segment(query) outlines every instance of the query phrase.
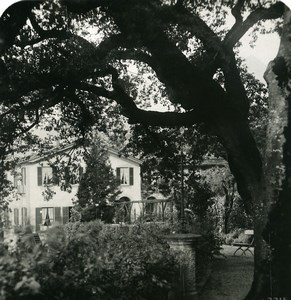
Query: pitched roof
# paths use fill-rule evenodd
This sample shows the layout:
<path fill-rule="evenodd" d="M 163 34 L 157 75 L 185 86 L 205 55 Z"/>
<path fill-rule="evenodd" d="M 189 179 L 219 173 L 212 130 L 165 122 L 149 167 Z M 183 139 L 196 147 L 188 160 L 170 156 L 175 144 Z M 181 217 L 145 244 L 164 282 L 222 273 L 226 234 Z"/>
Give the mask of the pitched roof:
<path fill-rule="evenodd" d="M 19 165 L 30 164 L 34 164 L 47 159 L 54 156 L 55 155 L 65 152 L 73 148 L 75 146 L 72 144 L 69 145 L 61 147 L 56 147 L 52 149 L 48 152 L 42 155 L 36 154 L 34 154 L 25 158 L 17 164 Z M 108 153 L 115 155 L 126 160 L 128 160 L 137 164 L 141 164 L 143 162 L 142 161 L 132 156 L 126 156 L 121 154 L 121 152 L 116 150 L 112 148 L 106 148 L 108 149 Z"/>

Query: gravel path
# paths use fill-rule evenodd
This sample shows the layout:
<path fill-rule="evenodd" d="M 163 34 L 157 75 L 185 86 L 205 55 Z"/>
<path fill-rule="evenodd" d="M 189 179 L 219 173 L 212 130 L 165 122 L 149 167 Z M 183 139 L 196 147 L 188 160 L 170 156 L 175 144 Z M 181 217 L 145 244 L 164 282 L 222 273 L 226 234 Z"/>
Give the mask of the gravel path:
<path fill-rule="evenodd" d="M 249 253 L 245 256 L 232 256 L 236 248 L 232 246 L 224 246 L 221 252 L 226 256 L 225 258 L 221 257 L 215 259 L 212 270 L 212 273 L 208 281 L 198 297 L 198 300 L 241 300 L 245 297 L 249 290 L 252 282 L 253 276 L 253 256 Z"/>

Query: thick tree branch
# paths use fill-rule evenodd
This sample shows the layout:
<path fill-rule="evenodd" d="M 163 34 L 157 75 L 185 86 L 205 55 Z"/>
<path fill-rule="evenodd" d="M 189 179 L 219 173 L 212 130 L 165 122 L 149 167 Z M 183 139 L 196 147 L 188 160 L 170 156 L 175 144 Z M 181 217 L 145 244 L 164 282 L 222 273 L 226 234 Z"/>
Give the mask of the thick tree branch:
<path fill-rule="evenodd" d="M 35 14 L 32 13 L 29 18 L 30 21 L 33 28 L 40 37 L 44 39 L 53 38 L 59 38 L 63 39 L 66 38 L 71 37 L 71 34 L 66 30 L 55 30 L 57 29 L 49 30 L 44 30 L 37 22 Z"/>
<path fill-rule="evenodd" d="M 47 39 L 53 38 L 55 39 L 62 40 L 66 39 L 73 38 L 77 40 L 84 45 L 93 49 L 95 49 L 95 45 L 94 45 L 90 42 L 84 38 L 78 35 L 74 34 L 69 31 L 65 29 L 59 30 L 55 29 L 49 30 L 44 30 L 38 23 L 36 19 L 36 17 L 34 13 L 32 13 L 29 18 L 31 24 L 34 30 L 35 30 L 39 37 L 25 43 L 23 43 L 23 46 L 36 44 L 37 43 Z M 21 41 L 19 44 L 21 45 Z"/>
<path fill-rule="evenodd" d="M 147 111 L 137 108 L 137 107 L 134 101 L 124 90 L 120 84 L 116 75 L 112 77 L 113 88 L 115 95 L 115 100 L 123 107 L 125 116 L 127 116 L 129 120 L 129 123 L 138 123 L 146 125 L 150 125 L 167 126 L 171 126 L 192 125 L 197 123 L 202 122 L 204 116 L 196 111 L 193 110 L 186 113 L 167 112 Z"/>
<path fill-rule="evenodd" d="M 243 21 L 243 17 L 242 16 L 241 11 L 245 3 L 245 0 L 237 0 L 237 2 L 233 8 L 232 8 L 231 12 L 234 17 L 235 17 L 236 21 L 236 23 L 241 23 Z"/>
<path fill-rule="evenodd" d="M 249 108 L 249 100 L 247 96 L 246 91 L 242 82 L 240 74 L 237 65 L 234 52 L 230 49 L 227 54 L 228 61 L 222 63 L 222 70 L 224 74 L 225 80 L 225 87 L 230 105 L 234 111 L 238 110 L 238 114 L 246 118 L 248 114 Z"/>
<path fill-rule="evenodd" d="M 139 123 L 144 125 L 157 126 L 165 126 L 169 127 L 184 126 L 189 126 L 201 123 L 205 120 L 203 116 L 198 112 L 193 110 L 185 113 L 170 112 L 147 111 L 138 108 L 134 114 L 128 116 L 130 124 L 135 124 Z"/>
<path fill-rule="evenodd" d="M 73 84 L 77 89 L 84 90 L 91 92 L 98 96 L 106 97 L 106 98 L 115 100 L 123 109 L 123 114 L 129 119 L 129 123 L 134 124 L 140 123 L 140 124 L 156 126 L 172 126 L 191 125 L 203 122 L 204 116 L 200 113 L 195 112 L 197 111 L 190 111 L 185 113 L 169 112 L 148 111 L 138 108 L 131 97 L 127 94 L 121 86 L 117 79 L 117 75 L 112 73 L 114 91 L 108 91 L 102 88 L 92 85 L 85 83 Z"/>
<path fill-rule="evenodd" d="M 181 5 L 177 6 L 164 6 L 160 8 L 157 14 L 158 18 L 164 23 L 168 23 L 177 24 L 180 26 L 184 27 L 196 37 L 202 41 L 208 51 L 214 51 L 212 50 L 218 51 L 221 47 L 221 42 L 217 35 L 211 29 L 199 16 L 194 14 L 189 11 Z"/>
<path fill-rule="evenodd" d="M 50 73 L 52 74 L 41 74 L 37 73 L 35 74 L 31 74 L 27 78 L 23 78 L 15 83 L 12 89 L 9 88 L 3 89 L 0 92 L 1 99 L 5 101 L 5 99 L 15 100 L 27 95 L 31 92 L 42 89 L 46 89 L 50 88 L 55 85 L 65 84 L 70 79 L 68 78 L 62 77 L 58 74 Z"/>
<path fill-rule="evenodd" d="M 73 87 L 80 90 L 84 90 L 92 93 L 100 97 L 105 97 L 105 98 L 114 100 L 115 99 L 115 95 L 113 91 L 109 91 L 102 87 L 97 86 L 83 82 L 74 82 L 72 84 L 71 82 L 72 86 Z"/>
<path fill-rule="evenodd" d="M 0 114 L 0 118 L 2 118 L 10 114 L 23 113 L 27 111 L 35 111 L 41 109 L 39 108 L 46 109 L 50 108 L 61 102 L 62 100 L 60 96 L 63 90 L 62 87 L 58 87 L 53 91 L 51 95 L 52 97 L 48 98 L 47 95 L 44 96 L 36 100 L 33 100 L 26 104 L 23 104 L 21 100 L 17 99 L 17 104 L 13 105 L 10 109 Z"/>
<path fill-rule="evenodd" d="M 126 49 L 129 48 L 139 47 L 141 45 L 138 45 L 137 41 L 136 41 L 131 38 L 120 33 L 116 34 L 114 34 L 109 37 L 105 39 L 98 45 L 94 55 L 99 58 L 102 59 L 106 57 L 107 56 L 109 56 L 112 50 L 117 50 L 120 48 Z"/>
<path fill-rule="evenodd" d="M 15 38 L 19 33 L 20 29 L 25 25 L 27 19 L 31 12 L 33 8 L 39 5 L 41 3 L 38 1 L 22 1 L 14 4 L 9 7 L 4 13 L 1 17 L 0 22 L 0 54 L 2 54 L 10 47 L 14 44 Z"/>
<path fill-rule="evenodd" d="M 284 12 L 285 5 L 281 2 L 278 2 L 268 8 L 261 7 L 257 9 L 250 13 L 250 15 L 239 26 L 238 26 L 236 22 L 234 25 L 227 34 L 223 42 L 224 48 L 232 49 L 234 46 L 249 29 L 259 21 L 261 20 L 270 19 L 276 19 L 282 16 Z"/>
<path fill-rule="evenodd" d="M 38 125 L 38 124 L 40 120 L 40 116 L 39 111 L 40 110 L 36 109 L 35 114 L 35 118 L 34 122 L 29 125 L 30 126 L 24 127 L 20 126 L 20 129 L 22 133 L 23 134 L 28 132 L 37 125 Z"/>
<path fill-rule="evenodd" d="M 144 52 L 137 50 L 129 50 L 125 49 L 127 50 L 120 50 L 114 51 L 114 57 L 118 59 L 131 60 L 133 60 L 145 63 L 146 64 L 154 69 L 156 66 L 155 62 L 154 61 L 150 55 Z"/>
<path fill-rule="evenodd" d="M 192 65 L 180 50 L 167 36 L 158 26 L 158 25 L 146 11 L 142 11 L 141 14 L 147 14 L 141 18 L 148 18 L 148 26 L 144 26 L 143 22 L 138 19 L 134 24 L 129 24 L 128 19 L 130 17 L 125 14 L 116 13 L 113 17 L 122 32 L 126 35 L 130 35 L 134 37 L 138 40 L 140 39 L 143 44 L 149 51 L 156 66 L 154 69 L 160 81 L 165 84 L 168 89 L 169 99 L 174 103 L 179 103 L 187 110 L 193 109 L 210 110 L 215 109 L 214 106 L 219 104 L 223 97 L 224 93 L 220 86 L 210 78 L 201 72 L 201 70 Z"/>
<path fill-rule="evenodd" d="M 105 57 L 110 54 L 111 51 L 119 47 L 119 43 L 122 39 L 120 35 L 114 35 L 100 43 L 97 47 L 92 44 L 85 39 L 81 37 L 69 34 L 70 37 L 76 39 L 83 45 L 85 44 L 87 50 L 86 55 L 89 57 L 80 57 L 85 63 L 81 64 L 82 69 L 78 68 L 74 65 L 59 66 L 60 71 L 56 72 L 44 73 L 39 70 L 39 73 L 31 74 L 28 76 L 23 76 L 18 80 L 14 80 L 13 84 L 9 83 L 3 83 L 5 78 L 1 78 L 2 82 L 0 86 L 0 95 L 2 99 L 16 99 L 23 95 L 26 95 L 33 91 L 41 89 L 46 89 L 58 84 L 65 84 L 69 85 L 73 78 L 77 82 L 85 79 L 94 77 L 95 78 L 111 74 L 106 65 Z M 6 67 L 3 63 L 3 75 Z M 49 32 L 44 35 L 51 35 Z M 64 38 L 68 37 L 65 33 Z M 53 37 L 52 33 L 51 37 Z"/>

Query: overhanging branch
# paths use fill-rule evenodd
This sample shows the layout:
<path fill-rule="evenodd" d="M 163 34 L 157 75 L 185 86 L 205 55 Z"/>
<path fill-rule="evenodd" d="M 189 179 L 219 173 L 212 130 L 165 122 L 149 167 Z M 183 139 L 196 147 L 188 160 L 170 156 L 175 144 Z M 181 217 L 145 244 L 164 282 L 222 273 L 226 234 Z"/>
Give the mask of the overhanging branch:
<path fill-rule="evenodd" d="M 133 98 L 130 97 L 124 90 L 118 81 L 116 74 L 112 74 L 114 91 L 109 91 L 103 88 L 92 85 L 86 83 L 82 83 L 74 84 L 74 87 L 77 89 L 89 91 L 97 96 L 105 97 L 109 99 L 115 100 L 122 107 L 124 116 L 126 116 L 131 124 L 135 124 L 139 123 L 144 125 L 159 126 L 172 126 L 191 125 L 203 122 L 204 116 L 196 111 L 193 110 L 185 113 L 171 112 L 167 112 L 149 111 L 138 108 L 135 103 Z"/>
<path fill-rule="evenodd" d="M 247 31 L 259 21 L 262 20 L 271 19 L 275 19 L 279 18 L 283 15 L 285 6 L 282 2 L 278 2 L 268 8 L 261 7 L 257 9 L 250 13 L 246 20 L 240 23 L 240 27 L 236 22 L 234 25 L 227 34 L 225 38 L 223 43 L 224 47 L 229 49 L 234 47 L 234 46 L 243 36 Z"/>
<path fill-rule="evenodd" d="M 192 13 L 185 8 L 181 4 L 176 6 L 164 6 L 159 9 L 158 15 L 162 22 L 167 23 L 177 24 L 180 26 L 184 27 L 196 37 L 202 41 L 205 46 L 207 50 L 211 50 L 215 49 L 218 51 L 221 47 L 221 42 L 217 35 L 213 32 L 211 28 L 197 15 Z"/>
<path fill-rule="evenodd" d="M 20 29 L 24 26 L 27 19 L 33 8 L 41 3 L 38 1 L 23 1 L 12 4 L 0 18 L 0 41 L 1 39 L 0 48 L 0 54 L 3 54 L 7 49 L 13 45 L 15 38 L 19 33 Z"/>
<path fill-rule="evenodd" d="M 156 66 L 156 65 L 152 57 L 148 54 L 144 52 L 137 50 L 129 50 L 125 49 L 127 50 L 118 50 L 114 51 L 114 57 L 117 59 L 129 60 L 133 60 L 145 63 L 146 64 L 154 69 Z"/>
<path fill-rule="evenodd" d="M 139 123 L 144 125 L 173 127 L 180 126 L 190 126 L 196 124 L 201 123 L 205 120 L 201 114 L 196 111 L 191 111 L 183 113 L 173 112 L 168 112 L 148 111 L 137 108 L 134 114 L 127 116 L 130 124 L 135 124 Z"/>
<path fill-rule="evenodd" d="M 72 86 L 73 87 L 80 90 L 84 90 L 92 93 L 100 97 L 104 97 L 108 99 L 115 99 L 115 96 L 113 91 L 109 91 L 102 87 L 97 86 L 82 82 L 74 82 Z"/>
<path fill-rule="evenodd" d="M 232 8 L 231 12 L 234 17 L 235 17 L 236 21 L 236 23 L 241 23 L 243 21 L 243 17 L 242 16 L 241 11 L 244 5 L 245 1 L 246 0 L 237 0 L 237 2 L 233 8 Z"/>
<path fill-rule="evenodd" d="M 55 30 L 57 29 L 49 30 L 44 30 L 38 23 L 36 19 L 36 17 L 34 13 L 32 13 L 29 18 L 30 21 L 33 28 L 36 32 L 42 39 L 55 38 L 67 38 L 71 36 L 71 34 L 66 30 Z"/>

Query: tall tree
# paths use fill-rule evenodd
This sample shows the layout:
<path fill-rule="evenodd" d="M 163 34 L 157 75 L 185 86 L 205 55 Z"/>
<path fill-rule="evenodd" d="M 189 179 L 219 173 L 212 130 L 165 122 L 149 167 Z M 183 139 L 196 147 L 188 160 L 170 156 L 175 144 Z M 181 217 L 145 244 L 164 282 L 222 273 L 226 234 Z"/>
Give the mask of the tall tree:
<path fill-rule="evenodd" d="M 100 219 L 108 223 L 112 222 L 114 211 L 112 204 L 120 192 L 119 187 L 119 182 L 117 178 L 114 174 L 109 161 L 108 155 L 108 151 L 99 138 L 91 147 L 89 153 L 85 153 L 84 158 L 86 165 L 86 171 L 81 178 L 78 189 L 76 202 L 74 203 L 81 208 L 82 220 L 85 221 L 90 221 L 96 219 Z"/>
<path fill-rule="evenodd" d="M 270 275 L 265 278 L 261 278 L 261 283 L 266 290 L 272 288 L 269 294 L 276 295 L 281 295 L 287 297 L 291 297 L 290 277 L 291 279 L 291 207 L 290 194 L 291 162 L 291 109 L 291 42 L 290 38 L 291 30 L 291 14 L 290 10 L 286 8 L 284 14 L 284 20 L 279 50 L 277 56 L 269 65 L 265 73 L 265 77 L 269 88 L 269 108 L 267 138 L 264 171 L 264 186 L 262 191 L 261 200 L 264 205 L 257 212 L 257 218 L 264 221 L 259 225 L 264 228 L 263 233 L 265 243 L 270 247 L 269 250 L 270 257 L 264 261 L 268 268 Z M 262 257 L 257 255 L 256 264 L 258 265 Z M 251 293 L 249 299 L 251 299 Z"/>
<path fill-rule="evenodd" d="M 255 226 L 255 264 L 254 281 L 247 299 L 262 299 L 270 296 L 287 297 L 291 294 L 287 280 L 290 276 L 290 235 L 287 230 L 290 226 L 286 213 L 290 210 L 290 202 L 287 198 L 290 166 L 288 132 L 289 128 L 287 107 L 290 96 L 290 13 L 283 3 L 269 0 L 256 2 L 241 0 L 204 1 L 130 0 L 70 0 L 64 1 L 32 2 L 16 4 L 1 17 L 0 35 L 2 42 L 0 46 L 1 58 L 1 146 L 4 150 L 15 141 L 16 137 L 28 131 L 56 106 L 76 132 L 83 134 L 95 123 L 102 127 L 105 109 L 115 104 L 119 112 L 128 118 L 129 123 L 138 123 L 144 126 L 190 126 L 203 123 L 209 131 L 216 135 L 225 149 L 231 171 L 236 178 L 238 190 L 244 201 L 246 207 L 253 215 Z M 281 130 L 268 130 L 267 164 L 263 164 L 262 158 L 249 126 L 248 116 L 250 103 L 238 69 L 234 47 L 251 27 L 263 20 L 280 18 L 285 11 L 280 54 L 272 65 L 269 77 L 270 95 L 270 121 Z M 141 104 L 156 96 L 152 88 L 147 91 L 140 90 L 141 82 L 158 82 L 160 94 L 153 101 L 167 103 L 174 109 L 163 112 L 150 110 Z M 236 21 L 230 29 L 226 29 L 224 19 L 229 9 Z M 151 69 L 149 77 L 136 80 L 128 80 L 136 74 Z M 266 172 L 274 169 L 283 170 L 285 165 L 286 171 L 279 174 Z M 280 226 L 276 221 L 280 215 Z M 14 134 L 2 134 L 9 131 Z M 276 174 L 275 180 L 270 174 Z"/>

